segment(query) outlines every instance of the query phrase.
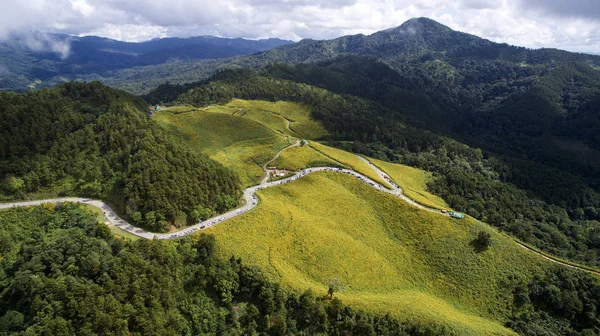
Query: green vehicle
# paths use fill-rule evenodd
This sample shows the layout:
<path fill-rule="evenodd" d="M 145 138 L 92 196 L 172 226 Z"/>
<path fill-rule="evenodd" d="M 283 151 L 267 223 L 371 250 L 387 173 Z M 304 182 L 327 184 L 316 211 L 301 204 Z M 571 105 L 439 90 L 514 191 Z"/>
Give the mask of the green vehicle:
<path fill-rule="evenodd" d="M 463 214 L 465 213 L 451 211 L 450 213 L 449 211 L 449 215 L 454 218 L 461 219 L 463 219 L 465 215 Z"/>

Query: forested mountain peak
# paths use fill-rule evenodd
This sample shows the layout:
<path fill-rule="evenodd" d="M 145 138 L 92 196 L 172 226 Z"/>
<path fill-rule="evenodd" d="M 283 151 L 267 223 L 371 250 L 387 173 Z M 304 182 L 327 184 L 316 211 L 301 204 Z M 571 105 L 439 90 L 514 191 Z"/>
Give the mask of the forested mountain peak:
<path fill-rule="evenodd" d="M 469 34 L 456 31 L 434 20 L 427 18 L 414 18 L 407 21 L 398 27 L 378 32 L 371 35 L 366 39 L 370 40 L 368 44 L 377 44 L 377 51 L 387 53 L 392 52 L 414 56 L 432 52 L 452 53 L 461 48 L 475 46 L 488 46 L 495 43 Z"/>
<path fill-rule="evenodd" d="M 436 21 L 432 19 L 424 17 L 420 17 L 416 18 L 412 18 L 406 21 L 399 26 L 394 28 L 387 29 L 374 34 L 385 32 L 394 32 L 415 34 L 432 33 L 439 33 L 451 31 L 453 30 L 451 28 Z"/>

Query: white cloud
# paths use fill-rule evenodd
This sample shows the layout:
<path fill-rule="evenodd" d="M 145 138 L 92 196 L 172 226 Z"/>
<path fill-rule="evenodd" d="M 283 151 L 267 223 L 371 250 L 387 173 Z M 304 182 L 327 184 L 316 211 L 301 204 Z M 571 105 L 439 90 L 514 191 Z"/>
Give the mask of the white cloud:
<path fill-rule="evenodd" d="M 80 36 L 87 35 L 101 36 L 117 40 L 128 41 L 144 41 L 156 38 L 167 37 L 167 28 L 161 26 L 157 26 L 138 24 L 124 24 L 118 25 L 107 23 L 100 27 L 94 30 L 79 34 Z"/>
<path fill-rule="evenodd" d="M 94 13 L 95 9 L 95 8 L 87 3 L 86 0 L 70 0 L 73 9 L 81 13 L 84 17 L 88 17 L 92 15 Z"/>
<path fill-rule="evenodd" d="M 596 32 L 600 30 L 600 0 L 571 0 L 568 7 L 563 0 L 371 0 L 172 0 L 19 0 L 0 0 L 0 36 L 14 30 L 41 30 L 79 35 L 93 34 L 129 41 L 138 41 L 158 37 L 171 36 L 214 35 L 226 37 L 241 37 L 254 38 L 277 37 L 297 40 L 304 38 L 322 39 L 357 33 L 369 34 L 379 30 L 397 26 L 412 17 L 425 16 L 439 21 L 453 28 L 501 42 L 531 47 L 553 47 L 600 52 L 600 44 Z"/>

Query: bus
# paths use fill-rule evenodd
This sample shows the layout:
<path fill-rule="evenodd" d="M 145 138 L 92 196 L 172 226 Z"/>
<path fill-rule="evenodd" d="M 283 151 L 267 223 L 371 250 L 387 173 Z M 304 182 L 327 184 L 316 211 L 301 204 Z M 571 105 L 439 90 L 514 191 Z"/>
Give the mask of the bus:
<path fill-rule="evenodd" d="M 450 213 L 449 211 L 449 215 L 454 218 L 461 219 L 463 219 L 465 215 L 463 214 L 465 213 L 451 211 Z"/>

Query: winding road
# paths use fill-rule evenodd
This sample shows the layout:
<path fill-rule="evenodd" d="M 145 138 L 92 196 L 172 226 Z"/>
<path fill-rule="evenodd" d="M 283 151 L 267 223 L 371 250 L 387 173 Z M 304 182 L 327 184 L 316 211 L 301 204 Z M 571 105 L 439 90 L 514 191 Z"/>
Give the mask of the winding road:
<path fill-rule="evenodd" d="M 0 209 L 5 209 L 13 207 L 32 206 L 41 205 L 46 203 L 69 202 L 73 202 L 92 205 L 100 208 L 103 212 L 109 225 L 113 225 L 138 237 L 149 239 L 172 239 L 182 237 L 240 215 L 256 207 L 258 203 L 258 198 L 255 193 L 262 189 L 289 183 L 312 173 L 326 171 L 346 174 L 354 177 L 368 184 L 374 188 L 383 192 L 401 197 L 405 201 L 413 205 L 426 210 L 436 212 L 442 214 L 439 210 L 425 207 L 415 202 L 404 195 L 401 188 L 394 183 L 390 183 L 390 188 L 384 186 L 363 175 L 352 170 L 340 168 L 328 167 L 321 167 L 309 168 L 301 170 L 289 177 L 275 181 L 269 182 L 269 172 L 267 169 L 268 164 L 272 162 L 285 150 L 299 145 L 299 141 L 295 141 L 294 143 L 279 151 L 274 157 L 262 166 L 265 175 L 260 184 L 244 189 L 243 194 L 244 203 L 238 208 L 200 222 L 192 226 L 187 227 L 179 231 L 170 233 L 155 233 L 147 231 L 127 222 L 118 216 L 116 212 L 105 202 L 88 198 L 72 197 L 53 198 L 49 199 L 8 203 L 0 204 Z M 367 160 L 359 156 L 360 159 L 368 163 L 372 169 L 376 171 L 378 175 L 387 180 L 387 175 Z"/>
<path fill-rule="evenodd" d="M 258 199 L 255 193 L 262 189 L 289 183 L 312 173 L 325 171 L 350 175 L 378 190 L 398 197 L 415 207 L 441 215 L 448 216 L 447 212 L 443 213 L 438 209 L 428 207 L 418 203 L 404 195 L 402 188 L 389 179 L 385 173 L 365 158 L 357 155 L 360 159 L 368 164 L 383 180 L 388 182 L 389 186 L 384 186 L 357 172 L 348 169 L 329 167 L 308 168 L 297 172 L 291 176 L 280 180 L 269 182 L 269 172 L 266 166 L 272 162 L 285 150 L 300 144 L 296 139 L 294 143 L 282 149 L 270 160 L 261 167 L 266 175 L 258 185 L 246 188 L 243 192 L 244 204 L 235 209 L 185 228 L 179 231 L 170 233 L 153 233 L 135 226 L 120 218 L 112 208 L 103 201 L 76 197 L 68 197 L 0 204 L 0 210 L 14 207 L 33 206 L 49 203 L 66 202 L 73 202 L 92 205 L 98 207 L 103 211 L 108 224 L 115 226 L 138 237 L 149 239 L 173 239 L 185 236 L 215 225 L 249 211 L 258 205 Z M 509 236 L 505 235 L 523 248 L 543 258 L 556 263 L 600 276 L 598 271 L 578 266 L 540 252 Z"/>

